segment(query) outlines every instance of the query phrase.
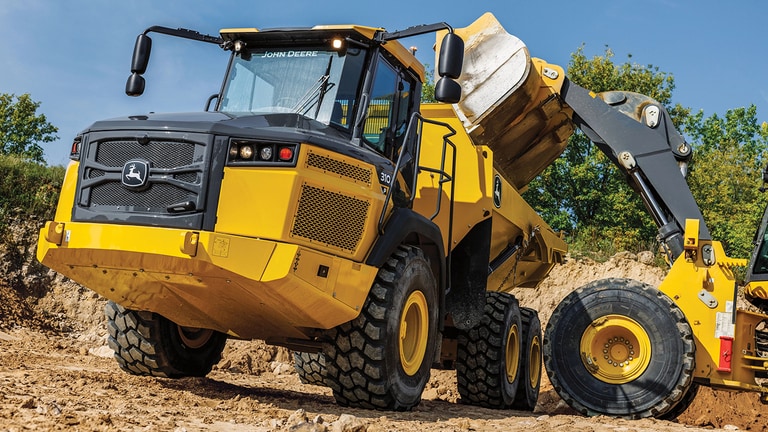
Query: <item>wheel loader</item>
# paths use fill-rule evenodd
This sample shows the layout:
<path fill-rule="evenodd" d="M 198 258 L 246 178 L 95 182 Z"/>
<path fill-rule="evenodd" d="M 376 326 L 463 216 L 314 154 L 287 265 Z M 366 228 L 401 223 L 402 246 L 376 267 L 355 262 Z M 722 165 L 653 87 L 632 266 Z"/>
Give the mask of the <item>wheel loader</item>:
<path fill-rule="evenodd" d="M 231 28 L 212 36 L 184 29 L 153 26 L 137 37 L 125 93 L 135 97 L 145 92 L 152 32 L 218 45 L 230 60 L 220 89 L 209 98 L 202 112 L 134 115 L 95 122 L 74 139 L 57 213 L 40 231 L 38 260 L 105 297 L 109 342 L 119 366 L 128 373 L 172 378 L 207 375 L 219 360 L 226 338 L 259 339 L 294 350 L 297 370 L 303 382 L 328 386 L 341 406 L 406 411 L 418 404 L 432 368 L 455 369 L 462 402 L 491 408 L 533 410 L 537 400 L 543 362 L 558 393 L 580 412 L 631 417 L 672 416 L 691 399 L 698 384 L 767 393 L 754 379 L 766 374 L 764 316 L 735 309 L 733 266 L 745 263 L 725 256 L 719 243 L 712 241 L 678 167 L 691 155 L 660 105 L 641 96 L 623 93 L 594 95 L 570 82 L 560 67 L 530 57 L 524 44 L 488 14 L 462 30 L 440 23 L 394 31 L 354 25 L 280 29 Z M 661 237 L 675 261 L 669 276 L 658 289 L 627 280 L 605 280 L 576 291 L 557 307 L 543 339 L 537 311 L 521 306 L 510 292 L 516 288 L 535 288 L 567 253 L 566 243 L 519 195 L 529 182 L 560 155 L 576 126 L 623 166 L 659 223 Z M 437 32 L 435 103 L 420 103 L 424 68 L 399 39 Z"/>

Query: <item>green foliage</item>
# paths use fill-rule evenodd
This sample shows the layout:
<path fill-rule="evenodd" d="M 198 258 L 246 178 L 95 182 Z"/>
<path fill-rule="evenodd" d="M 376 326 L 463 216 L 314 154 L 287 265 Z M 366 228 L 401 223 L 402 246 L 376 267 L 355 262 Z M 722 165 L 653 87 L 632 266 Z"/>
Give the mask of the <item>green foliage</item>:
<path fill-rule="evenodd" d="M 757 125 L 755 106 L 728 110 L 723 119 L 715 115 L 705 119 L 702 112 L 691 114 L 691 110 L 678 104 L 671 105 L 674 77 L 651 65 L 644 66 L 631 63 L 631 55 L 625 64 L 614 64 L 612 51 L 606 47 L 604 55 L 587 59 L 581 47 L 572 56 L 567 73 L 570 80 L 597 93 L 612 90 L 632 91 L 650 96 L 665 107 L 694 150 L 688 181 L 714 239 L 722 241 L 728 253 L 736 257 L 748 257 L 753 236 L 767 198 L 758 194 L 760 175 L 768 150 L 768 124 Z M 629 187 L 622 171 L 603 155 L 582 133 L 577 131 L 570 139 L 565 151 L 558 159 L 530 184 L 523 196 L 554 228 L 569 232 L 572 251 L 592 251 L 596 259 L 623 250 L 635 251 L 652 249 L 657 230 L 638 194 Z"/>
<path fill-rule="evenodd" d="M 428 64 L 425 64 L 425 81 L 422 85 L 421 100 L 422 103 L 431 103 L 436 102 L 435 95 L 435 87 L 434 76 L 433 71 Z"/>
<path fill-rule="evenodd" d="M 723 118 L 715 114 L 705 119 L 701 111 L 685 119 L 684 130 L 691 137 L 694 156 L 689 169 L 688 182 L 707 222 L 713 238 L 722 241 L 727 254 L 735 257 L 748 258 L 752 248 L 752 241 L 768 197 L 758 191 L 762 177 L 762 172 L 768 151 L 768 124 L 757 125 L 756 106 L 747 107 L 728 110 Z"/>
<path fill-rule="evenodd" d="M 48 122 L 44 114 L 37 114 L 40 103 L 32 100 L 29 94 L 18 96 L 11 94 L 0 94 L 0 154 L 7 155 L 16 155 L 37 162 L 44 162 L 43 150 L 39 143 L 46 142 L 52 142 L 58 138 L 55 134 L 59 129 Z"/>
<path fill-rule="evenodd" d="M 0 155 L 0 227 L 8 214 L 15 213 L 34 215 L 49 220 L 53 218 L 64 176 L 64 168 L 60 166 L 54 166 L 50 167 L 23 159 L 17 156 L 8 156 Z"/>

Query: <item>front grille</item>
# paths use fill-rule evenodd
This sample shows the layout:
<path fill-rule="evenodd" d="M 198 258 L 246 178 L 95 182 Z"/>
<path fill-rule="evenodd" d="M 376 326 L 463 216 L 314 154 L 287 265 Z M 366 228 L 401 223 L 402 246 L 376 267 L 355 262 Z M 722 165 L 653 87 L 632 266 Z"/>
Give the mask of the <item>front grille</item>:
<path fill-rule="evenodd" d="M 305 184 L 304 183 L 290 235 L 328 246 L 332 246 L 352 253 L 357 247 L 362 237 L 370 206 L 370 202 Z"/>
<path fill-rule="evenodd" d="M 152 162 L 154 168 L 173 168 L 193 164 L 195 153 L 195 144 L 178 141 L 166 141 L 162 140 L 152 141 L 145 145 L 140 144 L 133 140 L 102 141 L 97 149 L 95 162 L 110 167 L 121 167 L 128 161 L 134 159 L 142 159 Z"/>
<path fill-rule="evenodd" d="M 323 171 L 333 173 L 351 180 L 363 183 L 369 186 L 371 183 L 372 173 L 370 169 L 354 165 L 341 161 L 310 151 L 307 156 L 306 167 Z"/>
<path fill-rule="evenodd" d="M 91 192 L 91 206 L 100 206 L 129 207 L 136 211 L 162 212 L 165 213 L 168 206 L 184 202 L 195 200 L 195 194 L 191 193 L 173 185 L 159 183 L 151 185 L 148 189 L 141 191 L 135 191 L 127 189 L 119 183 L 111 182 L 95 186 Z"/>
<path fill-rule="evenodd" d="M 154 225 L 191 227 L 203 221 L 200 216 L 205 210 L 205 185 L 212 146 L 213 137 L 206 134 L 180 133 L 164 133 L 157 137 L 147 136 L 143 133 L 134 133 L 139 138 L 127 138 L 114 132 L 89 133 L 86 147 L 81 154 L 81 167 L 77 205 L 73 212 L 73 220 L 99 220 L 119 222 L 130 219 L 135 223 L 144 220 Z M 146 184 L 135 189 L 123 184 L 123 168 L 131 161 L 147 161 L 149 170 L 146 176 Z M 185 221 L 181 214 L 189 215 Z"/>

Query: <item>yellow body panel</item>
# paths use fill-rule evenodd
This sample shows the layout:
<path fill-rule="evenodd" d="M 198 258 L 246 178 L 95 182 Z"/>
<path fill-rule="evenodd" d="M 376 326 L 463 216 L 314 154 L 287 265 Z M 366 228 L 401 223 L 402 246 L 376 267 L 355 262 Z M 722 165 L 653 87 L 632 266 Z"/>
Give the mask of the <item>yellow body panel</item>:
<path fill-rule="evenodd" d="M 273 168 L 225 167 L 217 212 L 216 231 L 240 236 L 282 240 L 333 254 L 337 254 L 358 262 L 362 262 L 377 236 L 376 224 L 382 208 L 385 196 L 378 183 L 375 168 L 358 160 L 309 145 L 303 145 L 299 155 L 296 170 L 277 169 Z M 334 217 L 340 220 L 327 220 Z"/>
<path fill-rule="evenodd" d="M 736 282 L 732 268 L 746 265 L 746 260 L 727 258 L 720 242 L 697 239 L 698 247 L 711 247 L 717 262 L 713 265 L 706 265 L 695 247 L 686 245 L 687 252 L 676 260 L 659 289 L 675 301 L 686 317 L 693 331 L 696 348 L 696 353 L 694 377 L 713 386 L 738 390 L 766 391 L 755 380 L 755 370 L 750 368 L 750 352 L 754 356 L 755 326 L 768 316 L 750 313 L 736 308 Z M 686 227 L 686 239 L 696 235 L 697 223 L 688 223 Z M 727 350 L 729 337 L 734 345 Z"/>
<path fill-rule="evenodd" d="M 218 233 L 200 232 L 194 257 L 183 253 L 187 231 L 175 229 L 66 222 L 61 246 L 45 240 L 48 227 L 42 229 L 37 258 L 47 266 L 86 286 L 100 294 L 129 308 L 156 312 L 181 325 L 216 329 L 237 337 L 271 339 L 308 337 L 304 328 L 330 328 L 354 318 L 364 301 L 378 269 L 294 245 Z"/>

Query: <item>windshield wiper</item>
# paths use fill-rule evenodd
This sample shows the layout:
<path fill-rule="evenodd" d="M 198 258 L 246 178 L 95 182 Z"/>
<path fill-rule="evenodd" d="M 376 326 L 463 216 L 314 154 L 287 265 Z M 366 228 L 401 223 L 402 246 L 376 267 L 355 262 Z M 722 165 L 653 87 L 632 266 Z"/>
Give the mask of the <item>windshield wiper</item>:
<path fill-rule="evenodd" d="M 292 109 L 295 112 L 306 115 L 313 106 L 317 106 L 314 117 L 316 118 L 319 112 L 325 94 L 335 86 L 335 83 L 329 83 L 331 69 L 333 58 L 333 56 L 330 56 L 328 64 L 325 74 L 321 76 L 318 80 L 301 98 Z"/>

